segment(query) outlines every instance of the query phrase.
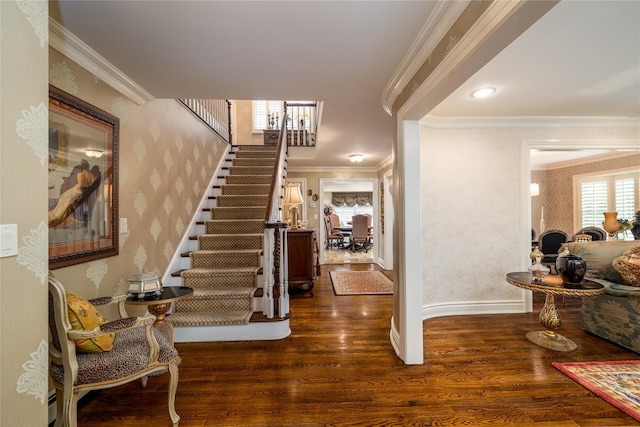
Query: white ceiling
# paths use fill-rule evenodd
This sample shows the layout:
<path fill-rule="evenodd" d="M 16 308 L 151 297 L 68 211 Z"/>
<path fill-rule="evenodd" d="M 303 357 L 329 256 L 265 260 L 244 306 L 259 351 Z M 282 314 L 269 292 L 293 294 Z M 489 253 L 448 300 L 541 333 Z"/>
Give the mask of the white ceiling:
<path fill-rule="evenodd" d="M 366 155 L 359 167 L 376 167 L 391 155 L 392 122 L 381 106 L 383 89 L 436 5 L 435 1 L 315 1 L 286 2 L 266 1 L 62 1 L 50 3 L 51 16 L 157 98 L 200 97 L 224 99 L 317 99 L 325 102 L 317 149 L 311 159 L 290 161 L 291 166 L 352 167 L 347 155 L 358 151 Z M 640 116 L 640 1 L 595 1 L 564 0 L 554 8 L 430 113 L 439 116 Z M 480 101 L 469 98 L 471 90 L 484 84 L 498 88 L 496 96 Z"/>

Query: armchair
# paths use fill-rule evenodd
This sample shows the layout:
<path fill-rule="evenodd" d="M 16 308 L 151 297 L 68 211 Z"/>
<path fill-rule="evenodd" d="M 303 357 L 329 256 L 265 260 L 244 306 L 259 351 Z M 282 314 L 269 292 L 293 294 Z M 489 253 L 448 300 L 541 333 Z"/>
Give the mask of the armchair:
<path fill-rule="evenodd" d="M 112 388 L 141 378 L 143 389 L 146 385 L 148 376 L 170 372 L 168 396 L 169 413 L 174 427 L 178 426 L 180 417 L 176 413 L 174 404 L 178 381 L 178 369 L 181 359 L 177 351 L 165 336 L 153 327 L 155 316 L 149 315 L 141 318 L 135 317 L 127 317 L 124 307 L 125 296 L 100 298 L 88 301 L 81 300 L 83 318 L 80 322 L 86 329 L 76 329 L 78 321 L 73 306 L 69 305 L 64 287 L 49 273 L 49 325 L 52 341 L 49 347 L 49 373 L 56 390 L 57 416 L 55 426 L 75 427 L 77 423 L 77 404 L 79 392 Z M 93 307 L 117 302 L 121 319 L 105 323 L 99 313 Z M 99 319 L 99 324 L 93 328 L 90 324 L 92 319 Z M 87 343 L 91 344 L 88 348 L 83 346 Z M 77 342 L 82 342 L 79 348 Z M 88 353 L 80 351 L 92 351 Z"/>

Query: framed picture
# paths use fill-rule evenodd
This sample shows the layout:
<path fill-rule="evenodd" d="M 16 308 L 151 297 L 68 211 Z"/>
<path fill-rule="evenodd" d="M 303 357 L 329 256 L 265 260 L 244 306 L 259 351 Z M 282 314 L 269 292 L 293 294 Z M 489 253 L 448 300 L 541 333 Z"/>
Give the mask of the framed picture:
<path fill-rule="evenodd" d="M 119 122 L 118 118 L 57 88 L 49 86 L 49 210 L 48 214 L 49 236 L 49 268 L 53 269 L 116 255 L 118 254 L 118 154 Z"/>

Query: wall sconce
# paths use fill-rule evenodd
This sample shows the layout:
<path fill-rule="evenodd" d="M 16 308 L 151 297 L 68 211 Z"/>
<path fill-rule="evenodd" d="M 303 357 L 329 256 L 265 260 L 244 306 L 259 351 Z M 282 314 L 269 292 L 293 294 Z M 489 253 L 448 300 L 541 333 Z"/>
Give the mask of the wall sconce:
<path fill-rule="evenodd" d="M 530 186 L 530 195 L 533 196 L 538 196 L 540 193 L 539 183 L 531 183 Z"/>
<path fill-rule="evenodd" d="M 298 230 L 298 209 L 297 205 L 303 203 L 302 196 L 300 191 L 300 187 L 297 185 L 288 184 L 286 188 L 285 198 L 284 203 L 290 205 L 289 213 L 291 220 L 291 225 L 292 230 Z"/>
<path fill-rule="evenodd" d="M 88 157 L 95 158 L 99 158 L 101 157 L 103 153 L 102 150 L 94 149 L 87 149 L 86 151 L 85 149 L 85 153 Z"/>
<path fill-rule="evenodd" d="M 358 163 L 362 161 L 363 159 L 363 155 L 361 154 L 353 154 L 349 156 L 351 162 L 356 163 Z"/>

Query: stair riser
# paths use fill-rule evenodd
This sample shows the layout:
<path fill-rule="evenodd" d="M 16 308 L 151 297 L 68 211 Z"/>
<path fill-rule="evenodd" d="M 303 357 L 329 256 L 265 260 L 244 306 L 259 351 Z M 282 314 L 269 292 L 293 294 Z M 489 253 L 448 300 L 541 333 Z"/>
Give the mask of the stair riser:
<path fill-rule="evenodd" d="M 264 232 L 264 220 L 248 221 L 216 221 L 210 220 L 212 221 L 205 221 L 205 234 L 260 234 Z"/>
<path fill-rule="evenodd" d="M 217 207 L 236 207 L 247 206 L 251 207 L 260 206 L 266 206 L 268 202 L 268 195 L 263 195 L 251 196 L 251 197 L 232 195 L 233 196 L 225 195 L 221 195 L 216 197 Z"/>
<path fill-rule="evenodd" d="M 206 299 L 202 300 L 186 299 L 185 300 L 176 302 L 176 311 L 185 312 L 220 312 L 243 311 L 245 310 L 252 311 L 252 300 L 245 297 L 238 296 L 238 297 L 231 296 L 227 297 L 219 297 L 215 299 Z"/>

